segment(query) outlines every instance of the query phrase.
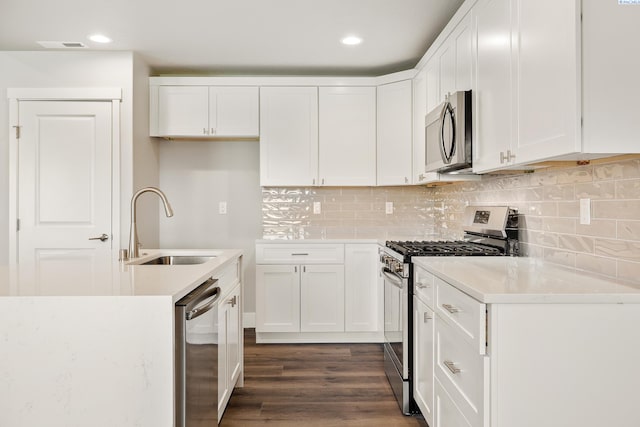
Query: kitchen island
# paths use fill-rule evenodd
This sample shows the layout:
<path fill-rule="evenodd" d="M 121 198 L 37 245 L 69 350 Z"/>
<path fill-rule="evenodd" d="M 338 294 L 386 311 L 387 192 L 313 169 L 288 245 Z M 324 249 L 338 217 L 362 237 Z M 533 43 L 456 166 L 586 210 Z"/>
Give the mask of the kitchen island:
<path fill-rule="evenodd" d="M 43 258 L 38 265 L 0 266 L 0 425 L 9 427 L 47 425 L 74 426 L 141 426 L 158 427 L 174 425 L 174 303 L 210 277 L 218 278 L 223 296 L 234 289 L 241 289 L 241 266 L 242 252 L 238 250 L 145 250 L 145 255 L 130 262 L 118 262 L 112 252 L 88 261 L 76 259 L 72 255 Z M 214 255 L 208 262 L 192 265 L 137 265 L 163 254 Z M 236 352 L 242 367 L 241 338 Z M 241 369 L 235 380 L 242 385 Z"/>
<path fill-rule="evenodd" d="M 528 427 L 596 427 L 600 426 L 637 427 L 640 423 L 640 414 L 637 409 L 637 389 L 640 382 L 640 331 L 640 288 L 578 272 L 534 258 L 490 257 L 415 257 L 416 290 L 414 314 L 415 333 L 416 387 L 414 395 L 422 411 L 433 418 L 437 426 L 505 427 L 509 426 Z"/>

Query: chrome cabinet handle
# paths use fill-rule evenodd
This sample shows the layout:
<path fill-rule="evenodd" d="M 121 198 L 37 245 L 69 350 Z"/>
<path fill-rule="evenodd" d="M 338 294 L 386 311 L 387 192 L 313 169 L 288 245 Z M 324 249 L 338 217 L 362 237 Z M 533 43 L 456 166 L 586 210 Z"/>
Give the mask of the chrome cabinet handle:
<path fill-rule="evenodd" d="M 230 299 L 226 302 L 229 304 L 231 304 L 232 308 L 233 306 L 234 308 L 237 303 L 237 296 L 234 295 L 233 298 Z"/>
<path fill-rule="evenodd" d="M 308 253 L 291 253 L 292 256 L 307 256 L 310 254 Z"/>
<path fill-rule="evenodd" d="M 461 369 L 455 366 L 454 362 L 446 360 L 442 362 L 453 374 L 457 374 L 461 372 Z"/>
<path fill-rule="evenodd" d="M 416 282 L 416 287 L 420 289 L 429 288 L 430 286 L 430 285 L 422 283 L 423 282 Z"/>
<path fill-rule="evenodd" d="M 424 323 L 428 323 L 428 320 L 430 320 L 433 318 L 426 312 L 424 313 L 424 317 L 423 319 Z"/>
<path fill-rule="evenodd" d="M 446 309 L 449 312 L 453 314 L 456 313 L 460 312 L 460 309 L 452 305 L 448 304 L 442 304 L 442 307 Z"/>
<path fill-rule="evenodd" d="M 87 240 L 99 240 L 103 242 L 109 239 L 109 235 L 108 235 L 105 233 L 104 233 L 101 235 L 96 237 L 92 237 Z"/>

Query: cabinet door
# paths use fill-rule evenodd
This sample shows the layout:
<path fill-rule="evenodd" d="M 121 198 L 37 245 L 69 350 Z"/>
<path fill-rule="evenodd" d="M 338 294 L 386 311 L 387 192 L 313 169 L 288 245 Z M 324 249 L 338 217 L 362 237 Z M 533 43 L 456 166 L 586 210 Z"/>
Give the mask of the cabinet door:
<path fill-rule="evenodd" d="M 345 330 L 349 332 L 374 332 L 382 330 L 383 288 L 378 281 L 378 244 L 345 244 Z"/>
<path fill-rule="evenodd" d="M 300 332 L 300 267 L 296 265 L 256 265 L 256 332 Z"/>
<path fill-rule="evenodd" d="M 473 80 L 473 73 L 472 69 L 473 57 L 472 24 L 472 10 L 467 15 L 458 25 L 452 34 L 452 42 L 455 46 L 455 91 L 461 91 L 472 90 Z"/>
<path fill-rule="evenodd" d="M 259 100 L 258 87 L 229 87 L 217 86 L 209 88 L 209 121 L 210 135 L 218 137 L 222 136 L 241 137 L 257 137 L 259 132 L 258 126 Z"/>
<path fill-rule="evenodd" d="M 260 182 L 261 186 L 309 186 L 316 185 L 318 170 L 318 102 L 317 87 L 262 87 L 260 91 Z"/>
<path fill-rule="evenodd" d="M 427 106 L 427 113 L 433 110 L 440 102 L 440 62 L 438 56 L 435 56 L 430 59 L 425 67 L 426 73 Z"/>
<path fill-rule="evenodd" d="M 228 311 L 227 322 L 227 373 L 231 387 L 235 386 L 236 382 L 240 375 L 242 368 L 242 340 L 243 334 L 241 318 L 242 309 L 241 298 L 240 284 L 238 284 L 235 289 L 226 299 L 225 303 Z"/>
<path fill-rule="evenodd" d="M 440 68 L 439 76 L 440 78 L 440 91 L 439 93 L 438 102 L 442 102 L 448 94 L 455 92 L 456 88 L 456 47 L 455 40 L 449 37 L 438 51 L 437 55 L 439 56 Z"/>
<path fill-rule="evenodd" d="M 300 332 L 344 332 L 344 265 L 306 265 L 301 267 L 302 271 L 300 286 Z"/>
<path fill-rule="evenodd" d="M 516 156 L 514 163 L 521 164 L 545 160 L 551 157 L 579 152 L 581 148 L 581 142 L 578 134 L 579 126 L 579 63 L 579 1 L 531 0 L 514 0 L 514 31 L 517 35 L 514 39 L 515 54 L 513 56 L 515 82 L 517 121 L 515 144 L 512 149 Z"/>
<path fill-rule="evenodd" d="M 509 0 L 480 0 L 475 7 L 475 32 L 477 47 L 475 62 L 476 74 L 475 108 L 473 112 L 475 127 L 473 154 L 473 172 L 481 172 L 497 169 L 505 165 L 501 160 L 501 154 L 505 155 L 513 138 L 513 125 L 514 121 L 512 96 L 511 39 L 511 9 Z"/>
<path fill-rule="evenodd" d="M 209 104 L 208 87 L 204 86 L 160 86 L 158 94 L 158 135 L 169 136 L 204 136 L 208 135 L 209 128 L 208 124 L 209 114 Z"/>
<path fill-rule="evenodd" d="M 414 353 L 413 357 L 414 363 L 413 369 L 414 381 L 414 398 L 425 419 L 430 426 L 433 425 L 434 413 L 434 329 L 435 316 L 433 311 L 422 302 L 418 298 L 414 296 L 414 314 L 413 318 L 414 326 L 414 335 L 413 339 L 414 347 Z"/>
<path fill-rule="evenodd" d="M 419 184 L 426 180 L 425 165 L 425 117 L 427 113 L 427 72 L 426 68 L 418 73 L 413 81 L 413 114 L 412 151 L 412 169 L 413 175 L 412 184 Z"/>
<path fill-rule="evenodd" d="M 374 186 L 376 182 L 376 87 L 321 87 L 319 91 L 319 170 L 320 184 L 330 186 Z"/>
<path fill-rule="evenodd" d="M 406 80 L 377 87 L 377 185 L 405 185 L 410 184 L 412 161 L 412 80 Z"/>
<path fill-rule="evenodd" d="M 229 325 L 229 307 L 224 302 L 220 302 L 218 308 L 218 422 L 224 411 L 224 409 L 230 397 L 231 389 L 230 377 L 228 371 L 229 364 L 228 359 Z"/>

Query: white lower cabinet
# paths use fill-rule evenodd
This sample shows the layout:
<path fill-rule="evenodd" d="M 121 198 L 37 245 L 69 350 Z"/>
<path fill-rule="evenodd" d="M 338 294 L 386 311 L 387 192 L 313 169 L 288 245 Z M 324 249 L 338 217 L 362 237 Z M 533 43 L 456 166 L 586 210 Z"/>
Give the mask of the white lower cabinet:
<path fill-rule="evenodd" d="M 382 342 L 382 291 L 377 275 L 377 244 L 319 244 L 261 243 L 256 245 L 256 324 L 257 342 Z"/>
<path fill-rule="evenodd" d="M 378 244 L 345 244 L 345 332 L 376 332 L 382 329 L 381 321 L 383 308 L 383 284 L 378 284 Z"/>
<path fill-rule="evenodd" d="M 451 397 L 442 386 L 436 378 L 435 383 L 435 417 L 433 424 L 429 422 L 429 426 L 440 427 L 473 427 L 471 423 L 469 423 Z"/>
<path fill-rule="evenodd" d="M 298 265 L 256 265 L 256 332 L 300 332 L 300 278 Z"/>
<path fill-rule="evenodd" d="M 243 354 L 242 350 L 241 305 L 240 297 L 241 299 L 240 284 L 238 283 L 233 290 L 229 293 L 219 302 L 218 317 L 218 407 L 218 418 L 220 419 L 229 400 L 232 392 L 242 372 L 242 360 Z"/>
<path fill-rule="evenodd" d="M 344 332 L 344 265 L 305 265 L 301 267 L 300 292 L 300 332 Z"/>
<path fill-rule="evenodd" d="M 435 312 L 414 295 L 414 313 L 413 317 L 414 329 L 414 365 L 413 369 L 414 383 L 414 398 L 418 406 L 429 426 L 434 426 L 434 330 Z"/>
<path fill-rule="evenodd" d="M 256 292 L 256 332 L 329 332 L 344 331 L 344 265 L 311 264 L 309 265 L 257 265 Z"/>

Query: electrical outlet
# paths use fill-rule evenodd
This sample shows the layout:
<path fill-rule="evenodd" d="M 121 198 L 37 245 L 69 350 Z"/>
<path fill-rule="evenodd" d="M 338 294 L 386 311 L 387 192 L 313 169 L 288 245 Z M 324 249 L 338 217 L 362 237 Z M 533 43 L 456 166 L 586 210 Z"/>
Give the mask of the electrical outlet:
<path fill-rule="evenodd" d="M 388 214 L 393 214 L 393 210 L 394 210 L 393 206 L 393 202 L 386 202 L 385 205 L 385 213 Z"/>
<path fill-rule="evenodd" d="M 585 225 L 589 225 L 591 221 L 591 202 L 589 198 L 583 198 L 585 199 L 580 199 L 580 224 Z"/>
<path fill-rule="evenodd" d="M 223 201 L 221 202 L 219 202 L 219 214 L 227 214 L 227 202 Z"/>
<path fill-rule="evenodd" d="M 313 213 L 316 214 L 320 214 L 321 212 L 321 203 L 319 202 L 313 202 Z"/>

